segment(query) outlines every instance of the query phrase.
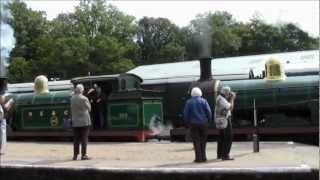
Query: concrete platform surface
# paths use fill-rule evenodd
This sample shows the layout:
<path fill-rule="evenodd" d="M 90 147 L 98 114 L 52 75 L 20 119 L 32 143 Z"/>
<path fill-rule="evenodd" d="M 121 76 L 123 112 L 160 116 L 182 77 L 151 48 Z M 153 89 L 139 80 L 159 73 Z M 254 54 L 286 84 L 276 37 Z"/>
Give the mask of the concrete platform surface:
<path fill-rule="evenodd" d="M 207 153 L 208 161 L 205 163 L 193 163 L 194 155 L 191 143 L 180 143 L 165 141 L 153 141 L 145 143 L 121 142 L 90 142 L 88 146 L 88 155 L 93 159 L 84 161 L 79 160 L 75 161 L 71 160 L 73 147 L 71 142 L 11 142 L 7 144 L 6 154 L 0 156 L 0 166 L 35 167 L 72 168 L 117 169 L 147 169 L 151 170 L 162 169 L 204 169 L 212 169 L 245 170 L 256 169 L 262 171 L 272 168 L 273 171 L 291 169 L 308 169 L 319 170 L 319 147 L 291 142 L 260 142 L 260 152 L 253 154 L 253 146 L 252 142 L 234 142 L 231 151 L 231 155 L 236 159 L 232 161 L 224 161 L 216 159 L 216 142 L 208 142 L 207 147 Z"/>

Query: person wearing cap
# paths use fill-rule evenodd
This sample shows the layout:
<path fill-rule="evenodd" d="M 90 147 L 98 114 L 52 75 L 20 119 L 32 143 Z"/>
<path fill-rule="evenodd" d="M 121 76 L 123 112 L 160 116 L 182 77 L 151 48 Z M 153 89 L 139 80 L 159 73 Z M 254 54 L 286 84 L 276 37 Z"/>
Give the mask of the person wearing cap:
<path fill-rule="evenodd" d="M 106 125 L 104 124 L 105 116 L 104 118 L 106 103 L 105 105 L 105 100 L 106 98 L 104 92 L 103 92 L 101 87 L 97 84 L 94 84 L 93 88 L 88 91 L 89 101 L 90 99 L 92 110 L 92 114 L 93 128 L 96 129 L 100 129 L 104 127 Z"/>
<path fill-rule="evenodd" d="M 193 143 L 195 155 L 195 159 L 194 162 L 203 162 L 207 161 L 206 153 L 207 133 L 208 126 L 208 122 L 211 121 L 212 116 L 210 107 L 206 99 L 202 98 L 202 92 L 200 88 L 196 87 L 194 87 L 191 92 L 191 98 L 187 100 L 187 101 L 185 105 L 183 114 L 184 120 L 190 127 L 190 133 Z"/>
<path fill-rule="evenodd" d="M 71 98 L 71 105 L 72 121 L 72 125 L 74 136 L 74 151 L 73 160 L 77 160 L 77 157 L 79 153 L 79 146 L 81 142 L 81 160 L 86 160 L 90 159 L 87 155 L 87 147 L 89 132 L 89 128 L 91 125 L 91 121 L 90 116 L 91 106 L 89 101 L 88 98 L 83 95 L 84 88 L 82 84 L 78 84 L 75 89 L 74 92 L 73 96 Z"/>
<path fill-rule="evenodd" d="M 219 129 L 219 135 L 217 145 L 217 159 L 228 160 L 233 160 L 233 159 L 229 154 L 231 149 L 233 136 L 231 118 L 231 113 L 233 109 L 234 105 L 234 101 L 236 97 L 235 93 L 230 90 L 232 89 L 228 86 L 223 86 L 221 89 L 220 93 L 217 97 L 216 99 L 215 112 L 215 120 L 216 128 Z"/>

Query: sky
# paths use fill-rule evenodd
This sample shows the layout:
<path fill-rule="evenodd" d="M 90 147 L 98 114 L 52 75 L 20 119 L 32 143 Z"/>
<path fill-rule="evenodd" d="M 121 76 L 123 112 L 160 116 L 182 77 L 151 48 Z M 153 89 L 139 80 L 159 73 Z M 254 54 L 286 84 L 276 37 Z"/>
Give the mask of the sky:
<path fill-rule="evenodd" d="M 268 23 L 273 24 L 285 23 L 290 22 L 295 24 L 303 30 L 307 32 L 312 36 L 315 37 L 319 36 L 319 0 L 307 0 L 302 1 L 294 0 L 277 1 L 273 0 L 265 1 L 233 1 L 229 0 L 225 1 L 163 1 L 135 1 L 133 0 L 129 1 L 120 0 L 116 1 L 108 1 L 106 2 L 116 6 L 122 11 L 127 14 L 132 15 L 139 19 L 144 16 L 153 17 L 165 17 L 169 19 L 178 26 L 187 26 L 191 20 L 195 18 L 197 14 L 206 12 L 225 11 L 229 12 L 237 21 L 248 22 L 254 15 L 258 15 Z M 66 13 L 74 11 L 74 6 L 78 4 L 78 1 L 72 0 L 65 1 L 63 0 L 44 0 L 40 3 L 39 0 L 25 0 L 25 1 L 29 7 L 35 10 L 41 10 L 47 12 L 47 19 L 52 19 L 62 12 Z"/>

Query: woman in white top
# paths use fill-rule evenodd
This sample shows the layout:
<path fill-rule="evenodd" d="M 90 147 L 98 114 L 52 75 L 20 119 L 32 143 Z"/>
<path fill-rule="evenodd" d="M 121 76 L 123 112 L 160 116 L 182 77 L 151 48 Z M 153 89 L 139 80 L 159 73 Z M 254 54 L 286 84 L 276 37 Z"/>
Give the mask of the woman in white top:
<path fill-rule="evenodd" d="M 5 149 L 7 140 L 6 131 L 6 125 L 7 127 L 6 120 L 4 114 L 4 110 L 8 111 L 11 108 L 13 101 L 12 99 L 5 103 L 5 97 L 2 95 L 0 95 L 0 155 L 3 155 L 5 153 Z"/>
<path fill-rule="evenodd" d="M 216 100 L 215 111 L 215 120 L 216 128 L 219 129 L 219 133 L 217 151 L 217 157 L 218 159 L 227 160 L 233 160 L 233 158 L 229 156 L 230 150 L 231 150 L 233 134 L 232 130 L 231 115 L 231 111 L 233 110 L 234 102 L 236 96 L 234 92 L 232 92 L 230 87 L 226 86 L 225 86 L 221 88 L 221 93 L 217 96 Z"/>

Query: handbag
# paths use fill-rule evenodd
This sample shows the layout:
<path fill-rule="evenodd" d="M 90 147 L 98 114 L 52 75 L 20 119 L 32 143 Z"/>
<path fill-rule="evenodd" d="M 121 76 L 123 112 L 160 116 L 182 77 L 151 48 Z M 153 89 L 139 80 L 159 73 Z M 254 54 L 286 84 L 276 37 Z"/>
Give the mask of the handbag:
<path fill-rule="evenodd" d="M 63 123 L 63 128 L 66 129 L 71 129 L 72 127 L 72 122 L 70 118 L 64 118 Z"/>
<path fill-rule="evenodd" d="M 214 121 L 217 129 L 225 129 L 227 127 L 228 123 L 228 110 L 224 109 L 220 107 L 220 102 L 222 97 L 218 96 L 217 99 L 217 101 L 215 109 L 215 117 Z"/>

